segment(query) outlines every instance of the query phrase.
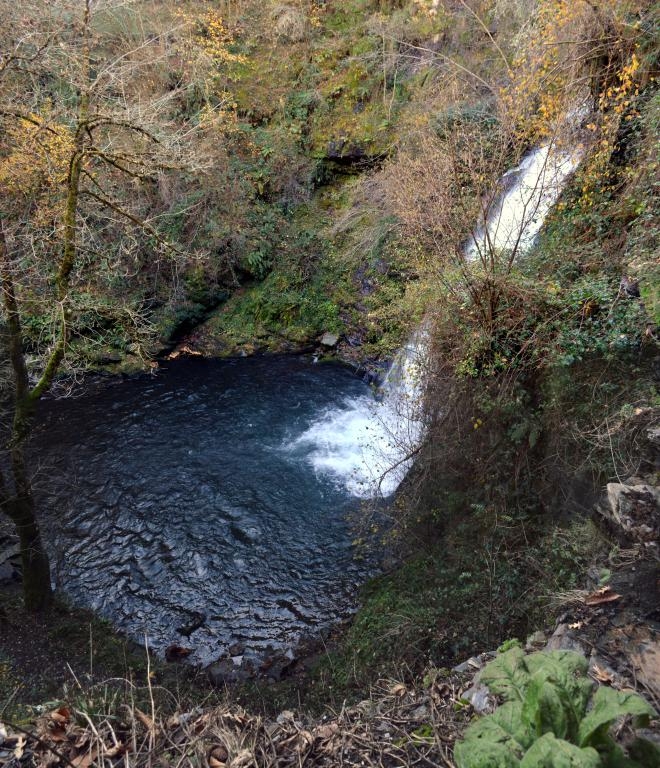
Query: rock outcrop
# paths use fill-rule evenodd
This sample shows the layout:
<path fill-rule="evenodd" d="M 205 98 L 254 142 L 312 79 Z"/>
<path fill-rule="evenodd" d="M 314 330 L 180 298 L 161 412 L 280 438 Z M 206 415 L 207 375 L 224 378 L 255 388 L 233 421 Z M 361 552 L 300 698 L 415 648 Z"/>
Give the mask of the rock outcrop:
<path fill-rule="evenodd" d="M 618 534 L 649 547 L 657 549 L 660 532 L 660 488 L 653 486 L 639 478 L 630 478 L 624 483 L 608 483 L 606 493 L 597 506 L 598 513 L 605 518 Z"/>

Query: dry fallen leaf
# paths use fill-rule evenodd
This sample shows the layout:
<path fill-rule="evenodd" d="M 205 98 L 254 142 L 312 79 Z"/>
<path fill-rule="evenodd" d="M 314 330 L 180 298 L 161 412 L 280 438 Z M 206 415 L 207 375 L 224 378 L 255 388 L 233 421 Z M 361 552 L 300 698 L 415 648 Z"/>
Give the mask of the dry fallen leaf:
<path fill-rule="evenodd" d="M 78 752 L 82 750 L 90 741 L 90 734 L 84 729 L 79 727 L 79 728 L 69 731 L 69 738 L 73 740 L 75 737 L 75 742 L 73 746 Z"/>
<path fill-rule="evenodd" d="M 337 733 L 339 729 L 339 725 L 336 723 L 332 723 L 323 725 L 316 728 L 315 733 L 316 737 L 322 740 L 326 740 L 333 737 Z"/>
<path fill-rule="evenodd" d="M 19 735 L 16 739 L 16 744 L 14 748 L 14 757 L 20 760 L 23 756 L 24 751 L 26 743 L 26 739 L 23 735 Z"/>
<path fill-rule="evenodd" d="M 228 750 L 221 744 L 215 746 L 210 750 L 207 761 L 210 768 L 224 768 L 229 757 Z"/>
<path fill-rule="evenodd" d="M 96 759 L 97 755 L 96 755 L 95 751 L 91 750 L 89 752 L 85 753 L 74 758 L 70 761 L 71 765 L 75 768 L 89 768 Z"/>
<path fill-rule="evenodd" d="M 154 730 L 154 722 L 151 717 L 150 717 L 137 708 L 135 708 L 135 713 L 138 720 L 149 730 Z"/>
<path fill-rule="evenodd" d="M 432 690 L 432 694 L 436 699 L 443 699 L 449 697 L 452 692 L 450 686 L 445 683 L 440 684 L 436 684 Z"/>
<path fill-rule="evenodd" d="M 102 757 L 105 758 L 113 758 L 124 754 L 128 749 L 126 744 L 119 742 L 119 743 L 110 748 L 104 749 Z"/>
<path fill-rule="evenodd" d="M 48 738 L 55 743 L 59 743 L 67 740 L 67 733 L 65 728 L 60 726 L 56 726 L 48 730 Z"/>
<path fill-rule="evenodd" d="M 391 687 L 389 691 L 390 695 L 396 696 L 398 697 L 402 697 L 406 694 L 407 690 L 405 685 L 399 683 Z"/>
<path fill-rule="evenodd" d="M 606 586 L 586 597 L 584 601 L 586 605 L 592 606 L 615 601 L 620 599 L 621 595 L 612 591 L 611 587 Z"/>
<path fill-rule="evenodd" d="M 612 675 L 606 670 L 596 664 L 594 664 L 591 672 L 594 678 L 598 681 L 602 683 L 611 683 L 613 679 Z"/>
<path fill-rule="evenodd" d="M 574 630 L 580 629 L 584 626 L 584 622 L 580 621 L 571 624 L 569 624 L 569 629 Z"/>
<path fill-rule="evenodd" d="M 303 750 L 309 747 L 313 743 L 314 739 L 311 733 L 307 730 L 302 730 L 298 735 L 298 740 L 299 742 L 298 747 L 298 751 Z"/>
<path fill-rule="evenodd" d="M 57 723 L 62 724 L 68 723 L 71 717 L 71 712 L 68 708 L 63 706 L 54 711 L 50 713 L 51 720 Z"/>
<path fill-rule="evenodd" d="M 252 751 L 246 749 L 241 751 L 237 756 L 232 759 L 230 764 L 232 768 L 244 768 L 249 765 L 254 763 Z"/>

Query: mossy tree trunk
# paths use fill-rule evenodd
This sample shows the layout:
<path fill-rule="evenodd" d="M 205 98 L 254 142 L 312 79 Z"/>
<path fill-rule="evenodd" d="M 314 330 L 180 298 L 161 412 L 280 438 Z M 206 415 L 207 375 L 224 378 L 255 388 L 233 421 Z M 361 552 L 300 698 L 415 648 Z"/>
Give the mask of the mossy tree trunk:
<path fill-rule="evenodd" d="M 64 204 L 61 257 L 54 280 L 56 299 L 59 306 L 60 321 L 41 375 L 35 384 L 31 386 L 24 352 L 20 310 L 13 265 L 2 219 L 0 217 L 0 280 L 2 287 L 2 302 L 7 326 L 9 359 L 12 371 L 14 396 L 12 425 L 8 448 L 13 488 L 9 486 L 4 477 L 0 477 L 0 505 L 15 525 L 20 544 L 25 608 L 31 611 L 41 611 L 52 603 L 52 591 L 48 556 L 43 544 L 37 518 L 29 464 L 24 451 L 33 426 L 37 403 L 50 388 L 63 360 L 69 336 L 69 320 L 68 295 L 71 276 L 77 256 L 77 234 L 81 176 L 86 150 L 85 146 L 89 113 L 89 96 L 83 85 L 79 97 L 78 117 L 72 154 L 70 159 Z M 89 51 L 83 43 L 83 83 L 88 79 L 89 65 Z M 84 18 L 84 42 L 88 31 L 90 4 L 87 0 Z"/>
<path fill-rule="evenodd" d="M 8 349 L 14 383 L 14 413 L 9 445 L 9 454 L 13 488 L 9 488 L 4 477 L 0 478 L 0 504 L 14 524 L 19 537 L 22 565 L 25 604 L 28 610 L 38 611 L 48 606 L 52 599 L 49 563 L 41 538 L 35 512 L 35 506 L 25 452 L 25 440 L 30 430 L 35 401 L 31 397 L 27 368 L 23 349 L 21 325 L 11 263 L 3 226 L 0 219 L 0 273 L 8 337 Z"/>
<path fill-rule="evenodd" d="M 60 16 L 50 18 L 56 22 L 37 51 L 10 53 L 0 68 L 0 94 L 9 106 L 0 105 L 2 124 L 16 129 L 16 136 L 6 131 L 8 147 L 19 156 L 24 147 L 36 146 L 36 159 L 60 170 L 57 174 L 26 175 L 27 183 L 6 183 L 0 196 L 0 303 L 8 344 L 13 400 L 10 435 L 0 467 L 0 512 L 5 511 L 17 527 L 23 555 L 26 606 L 35 610 L 45 607 L 52 600 L 48 560 L 40 538 L 31 480 L 33 472 L 27 448 L 39 399 L 49 391 L 61 367 L 72 336 L 76 335 L 77 278 L 83 277 L 87 286 L 106 274 L 104 264 L 84 261 L 78 257 L 87 244 L 83 217 L 91 204 L 94 224 L 103 210 L 114 226 L 119 219 L 151 235 L 158 244 L 185 261 L 189 255 L 172 247 L 147 220 L 133 212 L 133 201 L 126 196 L 115 199 L 115 181 L 118 175 L 153 188 L 160 173 L 199 168 L 199 156 L 188 148 L 192 131 L 188 122 L 173 131 L 171 109 L 186 89 L 169 92 L 167 98 L 142 99 L 139 86 L 136 101 L 129 100 L 144 75 L 146 48 L 169 39 L 168 35 L 139 38 L 131 50 L 122 42 L 123 53 L 105 67 L 96 66 L 106 54 L 102 35 L 91 22 L 92 0 L 83 0 L 82 25 L 73 19 L 59 39 Z M 30 98 L 23 103 L 19 94 L 29 91 L 38 71 L 49 83 L 61 67 L 61 78 L 78 97 L 59 105 L 55 115 L 34 113 Z M 49 337 L 39 342 L 43 353 L 36 381 L 29 376 L 24 349 L 25 318 L 40 301 L 44 306 L 35 311 L 48 319 Z M 21 235 L 29 230 L 32 212 L 38 212 L 43 199 L 48 220 L 55 221 L 54 235 L 43 247 L 48 259 L 34 265 L 25 255 L 30 243 Z M 112 293 L 102 304 L 105 311 L 115 297 Z M 23 136 L 27 125 L 34 129 L 24 143 Z M 33 276 L 39 288 L 36 295 L 32 288 Z M 63 60 L 61 48 L 71 55 Z M 131 320 L 139 328 L 140 317 Z M 35 275 L 24 272 L 36 268 Z"/>

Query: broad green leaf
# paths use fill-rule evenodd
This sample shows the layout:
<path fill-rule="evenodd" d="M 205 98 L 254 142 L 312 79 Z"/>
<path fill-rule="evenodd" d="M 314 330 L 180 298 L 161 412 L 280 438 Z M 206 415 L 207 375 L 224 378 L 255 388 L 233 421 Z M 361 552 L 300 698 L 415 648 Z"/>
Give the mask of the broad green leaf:
<path fill-rule="evenodd" d="M 464 742 L 501 744 L 507 748 L 511 754 L 518 758 L 522 757 L 528 745 L 533 741 L 534 735 L 525 729 L 521 721 L 522 705 L 518 702 L 509 702 L 500 706 L 493 714 L 482 717 L 473 722 L 464 733 Z"/>
<path fill-rule="evenodd" d="M 557 738 L 550 733 L 546 733 L 531 746 L 520 763 L 520 768 L 601 768 L 600 756 L 592 747 L 580 748 L 566 741 Z"/>
<path fill-rule="evenodd" d="M 557 686 L 552 682 L 541 677 L 535 677 L 528 686 L 522 709 L 522 721 L 539 737 L 548 732 L 562 739 L 566 737 L 568 730 L 568 716 Z"/>
<path fill-rule="evenodd" d="M 506 733 L 510 734 L 511 738 L 515 744 L 508 742 L 510 746 L 517 755 L 521 755 L 531 744 L 535 738 L 535 732 L 525 724 L 522 717 L 522 711 L 523 705 L 518 702 L 507 702 L 498 707 L 493 714 L 489 716 L 494 723 L 498 726 Z"/>
<path fill-rule="evenodd" d="M 586 675 L 590 663 L 583 655 L 574 651 L 539 651 L 528 656 L 526 662 L 533 679 L 545 679 L 554 685 L 566 717 L 565 730 L 555 731 L 555 735 L 572 741 L 576 740 L 579 725 L 587 710 L 587 706 L 594 684 Z"/>
<path fill-rule="evenodd" d="M 601 685 L 596 692 L 593 698 L 593 707 L 579 726 L 578 740 L 579 746 L 595 745 L 607 739 L 607 734 L 610 724 L 622 716 L 627 715 L 635 716 L 642 724 L 655 714 L 653 708 L 641 697 L 635 693 L 619 691 Z"/>
<path fill-rule="evenodd" d="M 526 688 L 530 681 L 530 675 L 526 667 L 524 651 L 520 648 L 512 648 L 489 663 L 480 673 L 479 680 L 489 688 L 492 693 L 502 696 L 506 701 L 523 701 Z"/>
<path fill-rule="evenodd" d="M 488 741 L 472 740 L 456 744 L 454 751 L 454 758 L 457 768 L 519 768 L 520 762 L 505 745 Z"/>
<path fill-rule="evenodd" d="M 575 651 L 565 650 L 557 650 L 555 651 L 540 651 L 530 654 L 526 659 L 526 664 L 530 674 L 535 674 L 539 669 L 544 668 L 551 670 L 558 675 L 585 675 L 588 670 L 588 661 L 584 655 Z"/>
<path fill-rule="evenodd" d="M 542 721 L 553 722 L 554 726 L 550 728 L 543 728 L 541 732 L 552 730 L 556 736 L 574 741 L 577 736 L 579 724 L 585 715 L 587 704 L 594 685 L 590 679 L 584 676 L 588 668 L 588 661 L 583 655 L 572 651 L 554 651 L 550 652 L 538 652 L 527 657 L 526 662 L 532 676 L 532 681 L 546 681 L 554 686 L 554 691 L 562 708 L 563 718 L 556 713 L 557 700 L 552 696 L 555 713 L 542 711 L 537 716 Z M 551 706 L 550 701 L 546 706 Z"/>

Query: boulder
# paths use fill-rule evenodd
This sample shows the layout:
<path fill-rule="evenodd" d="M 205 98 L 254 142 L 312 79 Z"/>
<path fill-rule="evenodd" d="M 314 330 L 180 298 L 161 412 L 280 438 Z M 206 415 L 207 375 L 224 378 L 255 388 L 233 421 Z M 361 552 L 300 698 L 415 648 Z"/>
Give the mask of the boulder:
<path fill-rule="evenodd" d="M 486 686 L 480 683 L 476 682 L 473 686 L 461 694 L 462 699 L 469 702 L 477 713 L 482 714 L 488 714 L 493 712 L 497 705 L 497 701 Z"/>
<path fill-rule="evenodd" d="M 585 655 L 585 649 L 583 645 L 577 638 L 574 632 L 567 623 L 560 623 L 556 628 L 546 645 L 544 649 L 548 651 L 561 650 L 569 650 Z"/>
<path fill-rule="evenodd" d="M 342 137 L 331 141 L 327 144 L 326 159 L 342 164 L 348 165 L 361 164 L 369 161 L 369 155 L 364 146 L 356 141 Z"/>
<path fill-rule="evenodd" d="M 230 529 L 233 537 L 238 541 L 244 544 L 249 545 L 255 544 L 259 539 L 261 535 L 261 531 L 256 526 L 244 525 L 233 522 L 230 525 Z"/>
<path fill-rule="evenodd" d="M 13 537 L 8 537 L 0 542 L 0 583 L 21 580 L 20 564 L 21 560 L 20 553 L 20 547 L 18 542 L 13 541 Z"/>
<path fill-rule="evenodd" d="M 339 335 L 328 332 L 325 332 L 321 338 L 320 343 L 321 345 L 329 348 L 333 348 L 337 345 L 339 340 Z"/>
<path fill-rule="evenodd" d="M 292 671 L 296 664 L 296 658 L 292 650 L 282 651 L 273 650 L 269 646 L 268 653 L 259 668 L 260 674 L 273 680 L 279 680 L 285 677 Z"/>
<path fill-rule="evenodd" d="M 194 652 L 192 649 L 183 647 L 175 644 L 170 644 L 165 650 L 165 658 L 167 662 L 174 663 L 182 661 Z"/>
<path fill-rule="evenodd" d="M 15 576 L 15 571 L 13 567 L 9 562 L 5 562 L 0 564 L 0 583 L 4 583 L 9 582 L 14 580 Z"/>
<path fill-rule="evenodd" d="M 637 478 L 633 478 L 627 483 L 608 483 L 606 493 L 597 506 L 597 511 L 613 526 L 628 537 L 636 541 L 647 545 L 657 542 L 660 534 L 660 488 L 642 482 Z"/>
<path fill-rule="evenodd" d="M 235 641 L 228 647 L 227 651 L 230 657 L 234 657 L 243 656 L 245 653 L 246 647 L 244 643 L 240 641 Z"/>
<path fill-rule="evenodd" d="M 18 542 L 6 542 L 6 544 L 0 551 L 0 564 L 4 563 L 17 558 L 20 557 L 20 547 Z"/>
<path fill-rule="evenodd" d="M 203 626 L 206 620 L 206 615 L 200 612 L 193 611 L 190 615 L 191 620 L 187 623 L 177 627 L 177 632 L 183 636 L 188 637 Z"/>
<path fill-rule="evenodd" d="M 547 638 L 544 632 L 540 631 L 536 631 L 527 638 L 525 650 L 529 652 L 540 649 L 547 644 Z"/>

